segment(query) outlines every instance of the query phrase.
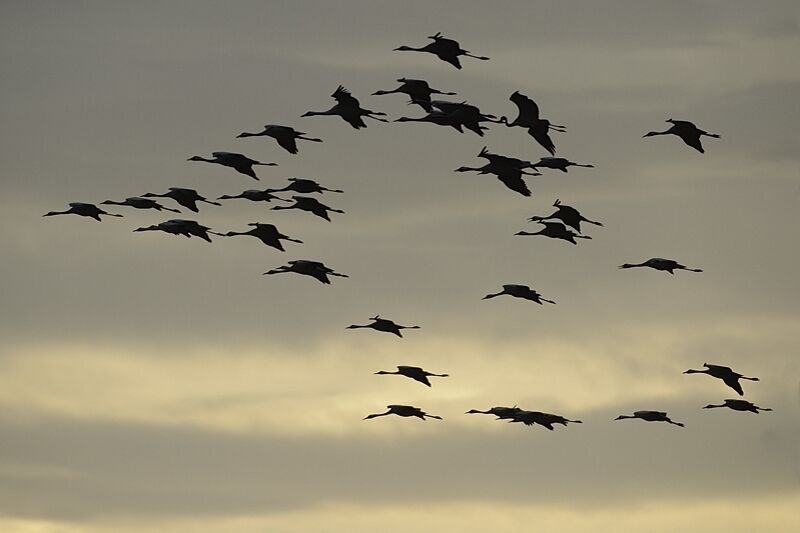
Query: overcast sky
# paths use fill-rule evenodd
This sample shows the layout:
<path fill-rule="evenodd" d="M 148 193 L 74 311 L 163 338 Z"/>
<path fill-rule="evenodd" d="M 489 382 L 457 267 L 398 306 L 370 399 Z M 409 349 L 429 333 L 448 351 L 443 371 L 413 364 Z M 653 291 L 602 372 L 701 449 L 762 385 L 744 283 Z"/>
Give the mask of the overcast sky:
<path fill-rule="evenodd" d="M 800 526 L 800 401 L 798 245 L 800 238 L 800 106 L 800 10 L 795 2 L 504 2 L 501 7 L 484 2 L 196 2 L 4 2 L 0 8 L 0 188 L 0 462 L 0 530 L 14 532 L 393 532 L 652 531 L 788 531 Z M 337 117 L 300 117 L 306 111 L 327 109 L 338 84 L 391 119 L 423 115 L 404 95 L 370 96 L 397 87 L 399 77 L 420 78 L 497 116 L 517 116 L 509 95 L 517 90 L 536 100 L 544 116 L 569 131 L 552 134 L 560 156 L 596 166 L 527 178 L 534 197 L 516 195 L 491 176 L 452 172 L 459 166 L 478 166 L 480 148 L 532 161 L 548 154 L 522 129 L 492 125 L 484 138 L 429 124 L 374 122 L 358 132 Z M 271 205 L 237 200 L 181 214 L 220 231 L 243 231 L 248 222 L 272 223 L 304 244 L 287 243 L 284 254 L 249 238 L 194 239 L 131 231 L 178 215 L 107 206 L 124 217 L 96 221 L 78 216 L 40 217 L 73 201 L 96 202 L 191 186 L 210 199 L 252 188 L 280 187 L 298 175 L 346 192 L 322 196 L 322 202 L 345 211 L 328 223 L 301 211 L 270 211 Z M 537 228 L 527 218 L 551 213 L 556 198 L 605 225 L 584 229 L 593 239 L 570 243 L 513 233 Z M 775 411 L 757 414 L 700 408 L 737 395 L 716 379 L 681 374 L 706 362 L 726 365 L 761 382 L 744 382 L 745 398 Z M 463 412 L 514 404 L 584 421 L 552 432 Z M 400 45 L 422 46 L 438 30 L 489 62 L 463 58 L 461 71 L 427 54 L 393 52 Z M 185 160 L 214 151 L 236 151 L 280 166 L 257 167 L 260 183 L 226 168 Z M 269 123 L 289 125 L 325 142 L 300 144 L 299 155 L 287 154 L 270 138 L 236 139 Z M 261 276 L 292 259 L 316 259 L 347 275 L 326 286 L 300 275 Z M 706 138 L 702 155 L 672 136 L 642 139 L 646 131 L 667 129 L 666 118 L 690 120 L 721 139 Z M 509 297 L 480 300 L 506 283 L 528 284 L 558 304 L 542 306 Z M 373 375 L 403 363 L 451 375 L 428 388 L 402 377 Z M 346 330 L 376 314 L 421 327 L 400 338 L 370 330 Z M 390 417 L 361 421 L 393 403 L 418 405 L 444 421 Z M 652 257 L 673 258 L 704 273 L 616 269 Z M 687 427 L 612 419 L 639 409 L 664 410 Z"/>

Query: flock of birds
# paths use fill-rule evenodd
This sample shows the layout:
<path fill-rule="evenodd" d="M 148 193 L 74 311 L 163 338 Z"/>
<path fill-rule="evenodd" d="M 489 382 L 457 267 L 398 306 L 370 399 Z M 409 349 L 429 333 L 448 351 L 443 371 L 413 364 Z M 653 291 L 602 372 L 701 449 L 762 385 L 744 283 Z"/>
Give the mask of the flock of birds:
<path fill-rule="evenodd" d="M 424 122 L 452 128 L 461 133 L 466 129 L 482 137 L 488 128 L 484 123 L 502 124 L 507 127 L 521 127 L 551 155 L 534 162 L 492 153 L 485 148 L 477 155 L 487 163 L 476 167 L 462 166 L 454 171 L 493 175 L 509 189 L 524 196 L 532 196 L 523 176 L 540 176 L 539 170 L 549 169 L 567 172 L 569 167 L 593 168 L 592 164 L 581 164 L 556 156 L 556 147 L 549 133 L 565 133 L 566 128 L 541 118 L 538 104 L 517 90 L 509 98 L 518 108 L 518 116 L 513 120 L 486 113 L 464 101 L 433 100 L 432 95 L 453 96 L 457 93 L 435 90 L 424 80 L 399 78 L 400 87 L 376 91 L 373 95 L 404 94 L 427 114 L 419 118 L 401 117 L 394 122 Z M 248 189 L 237 195 L 223 195 L 216 200 L 245 199 L 254 202 L 284 202 L 291 205 L 275 205 L 272 210 L 295 209 L 305 211 L 331 222 L 330 213 L 345 213 L 321 202 L 309 194 L 342 193 L 340 189 L 330 189 L 310 179 L 292 177 L 284 188 Z M 282 234 L 274 224 L 251 223 L 246 231 L 216 232 L 194 220 L 176 218 L 134 230 L 135 232 L 158 231 L 211 241 L 210 235 L 229 237 L 246 235 L 254 237 L 269 246 L 285 252 L 282 241 L 302 244 L 301 240 Z M 604 224 L 585 217 L 575 208 L 556 200 L 552 214 L 531 217 L 528 221 L 539 223 L 542 228 L 535 232 L 519 231 L 516 236 L 544 236 L 577 244 L 576 239 L 592 239 L 581 228 L 582 223 L 600 226 Z M 101 205 L 128 206 L 136 209 L 181 212 L 161 204 L 153 198 L 168 198 L 187 210 L 198 213 L 198 203 L 220 206 L 219 202 L 205 198 L 194 189 L 171 187 L 164 193 L 147 193 L 120 201 L 106 200 Z M 385 113 L 362 108 L 360 101 L 340 85 L 331 96 L 337 103 L 325 111 L 309 111 L 301 116 L 338 116 L 355 129 L 367 127 L 364 118 L 388 123 Z M 516 406 L 497 406 L 484 410 L 471 409 L 466 414 L 487 414 L 503 420 L 554 429 L 554 424 L 582 423 L 556 414 L 522 409 Z M 460 57 L 489 60 L 461 48 L 461 44 L 438 33 L 428 38 L 433 41 L 422 47 L 400 46 L 395 51 L 412 51 L 432 54 L 461 70 Z M 230 168 L 255 180 L 260 180 L 253 167 L 277 165 L 254 160 L 240 153 L 213 152 L 210 158 L 195 155 L 187 160 L 215 164 Z M 270 124 L 258 133 L 243 132 L 237 137 L 271 137 L 285 150 L 292 154 L 298 154 L 298 141 L 323 142 L 289 126 Z M 300 259 L 270 270 L 263 274 L 293 273 L 312 277 L 325 284 L 331 283 L 330 277 L 349 277 L 335 271 L 319 261 Z M 692 148 L 704 154 L 701 137 L 720 138 L 697 128 L 692 122 L 669 119 L 670 128 L 659 132 L 651 131 L 643 136 L 675 135 Z M 740 395 L 744 394 L 739 380 L 759 381 L 754 377 L 746 377 L 726 366 L 705 363 L 702 370 L 686 369 L 685 374 L 703 373 L 721 380 Z M 489 299 L 504 295 L 529 300 L 542 305 L 555 303 L 527 285 L 505 284 L 500 292 L 488 294 L 482 299 Z M 101 216 L 122 217 L 91 203 L 72 202 L 67 210 L 47 212 L 44 216 L 74 214 L 101 221 Z M 416 366 L 401 365 L 394 371 L 378 370 L 377 375 L 401 375 L 431 387 L 430 377 L 447 378 L 447 374 L 432 373 Z M 672 259 L 652 258 L 640 263 L 625 263 L 618 268 L 646 267 L 675 274 L 675 270 L 702 272 L 699 268 L 690 268 Z M 369 324 L 351 325 L 346 329 L 368 328 L 402 337 L 402 330 L 420 328 L 401 325 L 378 315 L 371 318 Z M 443 419 L 414 406 L 394 404 L 387 406 L 387 412 L 366 415 L 365 420 L 390 415 L 409 417 Z M 652 422 L 659 421 L 683 427 L 682 423 L 671 420 L 665 411 L 638 410 L 629 415 L 620 415 L 615 420 L 636 419 Z M 743 399 L 727 399 L 721 404 L 708 404 L 705 409 L 724 407 L 737 411 L 771 411 Z M 291 199 L 281 198 L 280 193 L 292 193 Z"/>

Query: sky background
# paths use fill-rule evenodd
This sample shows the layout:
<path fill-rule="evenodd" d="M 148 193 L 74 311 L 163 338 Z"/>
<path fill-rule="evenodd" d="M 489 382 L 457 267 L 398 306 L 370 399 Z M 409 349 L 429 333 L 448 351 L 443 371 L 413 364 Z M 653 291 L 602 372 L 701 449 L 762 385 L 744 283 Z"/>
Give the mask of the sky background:
<path fill-rule="evenodd" d="M 483 2 L 3 2 L 0 6 L 0 250 L 0 530 L 12 532 L 248 532 L 567 531 L 790 531 L 800 526 L 800 320 L 797 276 L 800 194 L 800 69 L 800 10 L 796 2 L 504 2 L 502 8 Z M 509 95 L 517 90 L 538 101 L 544 117 L 569 129 L 553 136 L 560 156 L 597 166 L 527 178 L 534 197 L 521 197 L 490 176 L 453 173 L 459 165 L 476 166 L 481 147 L 532 161 L 548 154 L 521 129 L 493 126 L 484 138 L 428 124 L 370 122 L 358 132 L 336 117 L 299 117 L 334 105 L 329 95 L 342 83 L 368 108 L 396 117 L 423 115 L 403 95 L 369 96 L 396 87 L 398 77 L 421 78 L 496 115 L 517 116 Z M 237 200 L 184 215 L 220 231 L 242 231 L 249 222 L 273 223 L 305 244 L 286 243 L 285 254 L 249 238 L 202 240 L 131 231 L 173 216 L 108 205 L 125 218 L 40 217 L 73 201 L 97 202 L 188 186 L 211 198 L 252 188 L 282 187 L 290 176 L 308 177 L 345 192 L 321 200 L 347 212 L 329 223 L 301 211 L 270 212 L 270 205 Z M 516 235 L 533 215 L 548 215 L 556 198 L 606 225 L 585 230 L 594 240 L 571 243 Z M 716 379 L 681 374 L 706 362 L 726 365 L 762 381 L 744 383 L 745 398 L 775 411 L 757 415 L 699 408 L 736 395 Z M 469 409 L 514 404 L 584 421 L 552 432 L 462 414 Z M 491 61 L 464 60 L 461 72 L 427 54 L 392 52 L 399 45 L 423 46 L 437 30 Z M 326 287 L 302 275 L 261 276 L 267 270 L 297 258 L 315 259 L 351 276 Z M 290 155 L 269 138 L 235 139 L 268 123 L 285 124 L 324 139 Z M 260 183 L 222 167 L 185 161 L 220 149 L 280 164 L 258 168 Z M 687 119 L 723 138 L 705 140 L 701 155 L 672 136 L 641 139 L 646 131 L 667 129 L 666 118 Z M 373 331 L 344 329 L 375 314 L 420 327 L 400 339 Z M 452 375 L 429 388 L 404 378 L 372 374 L 405 363 Z M 529 284 L 558 305 L 539 305 L 513 298 L 480 299 L 505 283 Z M 393 403 L 417 405 L 446 420 L 361 419 Z M 705 273 L 617 270 L 617 265 L 655 257 L 673 258 Z M 687 427 L 612 419 L 639 409 L 664 410 Z"/>

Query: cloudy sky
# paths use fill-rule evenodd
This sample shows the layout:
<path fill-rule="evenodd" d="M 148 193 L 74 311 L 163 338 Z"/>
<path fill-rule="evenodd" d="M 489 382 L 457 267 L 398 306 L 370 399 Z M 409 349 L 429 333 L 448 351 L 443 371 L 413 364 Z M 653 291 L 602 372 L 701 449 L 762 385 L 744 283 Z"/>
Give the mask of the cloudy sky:
<path fill-rule="evenodd" d="M 800 197 L 799 10 L 796 2 L 504 2 L 502 9 L 485 2 L 197 2 L 3 2 L 0 8 L 0 136 L 0 296 L 0 530 L 12 532 L 344 532 L 699 531 L 788 531 L 800 526 L 800 399 L 798 250 Z M 569 129 L 554 137 L 560 156 L 597 166 L 527 178 L 534 197 L 516 195 L 490 176 L 453 173 L 459 165 L 476 166 L 481 147 L 532 161 L 547 154 L 521 129 L 494 126 L 483 138 L 428 124 L 371 122 L 358 132 L 336 117 L 299 118 L 305 111 L 328 109 L 336 85 L 343 84 L 368 108 L 399 116 L 422 116 L 402 95 L 369 96 L 404 77 L 421 78 L 496 115 L 516 116 L 508 95 L 517 90 L 537 100 L 545 117 Z M 97 202 L 188 186 L 210 197 L 284 185 L 288 176 L 308 177 L 346 192 L 322 200 L 347 212 L 329 223 L 308 214 L 237 200 L 184 215 L 224 233 L 263 221 L 302 241 L 280 252 L 249 238 L 202 240 L 131 231 L 171 217 L 120 207 L 124 218 L 40 217 L 73 201 Z M 579 245 L 513 233 L 536 228 L 526 218 L 550 213 L 557 198 L 605 224 Z M 736 395 L 716 379 L 681 374 L 706 362 L 726 365 L 762 381 L 744 383 L 746 398 L 775 411 L 758 415 L 699 408 Z M 463 414 L 469 409 L 515 404 L 584 421 L 552 432 Z M 400 44 L 419 46 L 438 30 L 491 61 L 464 60 L 461 72 L 427 54 L 392 52 Z M 270 138 L 236 139 L 268 122 L 293 126 L 325 141 L 301 144 L 299 156 L 285 153 Z M 260 273 L 298 258 L 315 259 L 351 276 L 326 286 L 299 275 L 264 276 Z M 280 164 L 259 169 L 261 183 L 219 166 L 185 161 L 221 149 Z M 642 139 L 646 131 L 666 129 L 666 118 L 687 119 L 723 138 L 706 140 L 704 156 L 671 136 Z M 451 374 L 429 389 L 405 378 L 372 375 L 402 363 Z M 401 339 L 369 330 L 345 330 L 375 314 L 422 327 Z M 512 298 L 480 299 L 505 283 L 527 283 L 558 304 L 542 306 Z M 361 421 L 390 403 L 416 404 L 444 421 L 391 418 Z M 654 256 L 674 258 L 705 273 L 616 269 Z M 639 409 L 665 410 L 687 427 L 612 419 Z"/>

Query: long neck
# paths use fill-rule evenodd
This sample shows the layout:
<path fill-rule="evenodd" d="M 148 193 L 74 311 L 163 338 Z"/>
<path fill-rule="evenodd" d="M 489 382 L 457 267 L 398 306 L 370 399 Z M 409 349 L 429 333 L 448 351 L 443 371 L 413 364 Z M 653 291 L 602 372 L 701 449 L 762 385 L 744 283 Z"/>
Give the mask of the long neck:
<path fill-rule="evenodd" d="M 709 370 L 708 369 L 702 370 L 690 369 L 684 372 L 685 374 L 704 373 L 708 374 L 709 372 Z"/>
<path fill-rule="evenodd" d="M 129 205 L 125 202 L 122 202 L 110 200 L 107 200 L 101 203 L 109 205 Z"/>
<path fill-rule="evenodd" d="M 46 217 L 49 216 L 61 215 L 66 214 L 70 214 L 73 212 L 70 210 L 66 210 L 64 211 L 53 211 L 49 212 L 44 215 L 42 215 Z"/>
<path fill-rule="evenodd" d="M 259 133 L 252 133 L 244 132 L 240 134 L 237 136 L 241 138 L 248 137 L 260 136 L 264 134 Z"/>

